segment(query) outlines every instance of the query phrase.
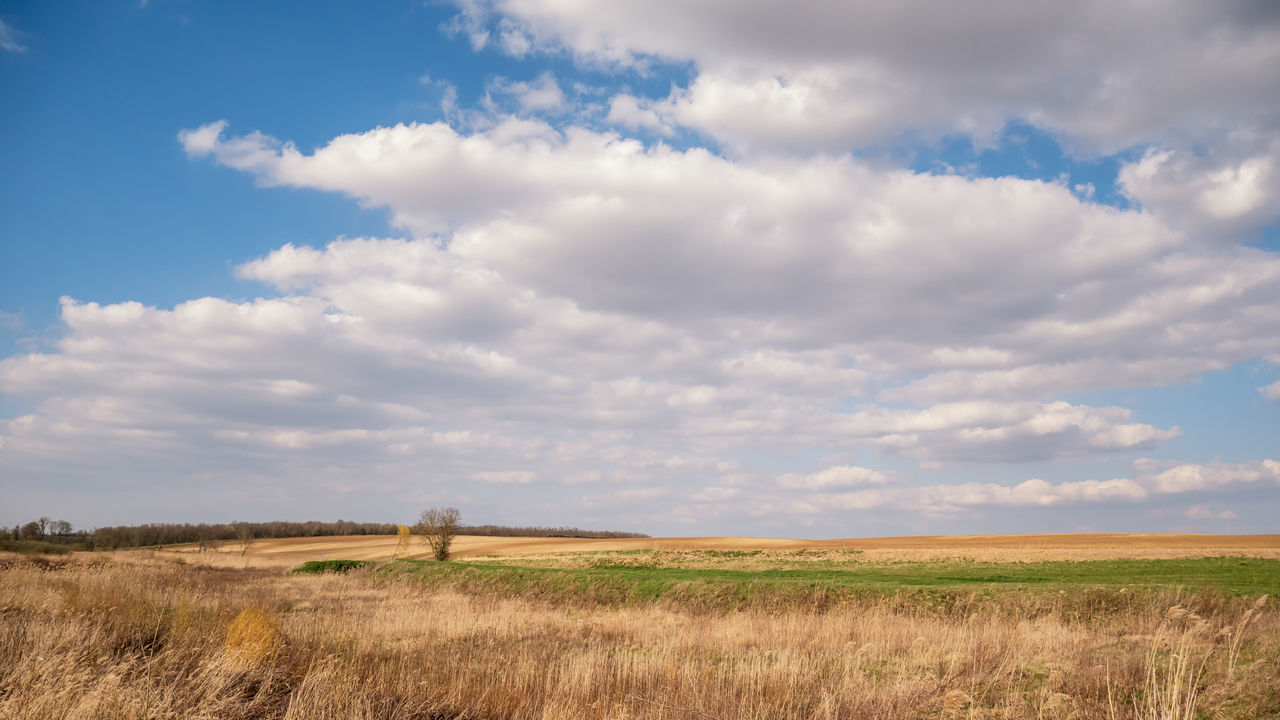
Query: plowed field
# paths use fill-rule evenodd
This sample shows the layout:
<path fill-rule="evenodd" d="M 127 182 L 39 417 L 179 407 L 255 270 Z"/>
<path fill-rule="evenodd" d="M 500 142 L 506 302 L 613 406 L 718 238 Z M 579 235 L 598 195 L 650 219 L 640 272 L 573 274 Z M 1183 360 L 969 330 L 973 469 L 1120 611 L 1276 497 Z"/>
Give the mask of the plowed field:
<path fill-rule="evenodd" d="M 640 550 L 796 551 L 855 550 L 867 561 L 970 559 L 985 562 L 1135 559 L 1230 556 L 1280 558 L 1280 535 L 1112 534 L 1043 534 L 1039 535 L 965 535 L 862 538 L 823 540 L 735 537 L 638 538 L 616 539 L 547 538 L 458 536 L 452 549 L 455 560 L 494 555 L 512 557 L 587 552 L 614 552 Z M 221 563 L 247 564 L 256 567 L 296 565 L 309 560 L 349 559 L 354 560 L 390 560 L 397 549 L 396 536 L 344 536 L 257 540 L 243 556 L 238 545 L 226 542 L 217 552 L 197 553 L 193 547 L 180 547 L 164 551 Z M 411 548 L 400 557 L 429 558 L 428 548 L 415 537 Z"/>

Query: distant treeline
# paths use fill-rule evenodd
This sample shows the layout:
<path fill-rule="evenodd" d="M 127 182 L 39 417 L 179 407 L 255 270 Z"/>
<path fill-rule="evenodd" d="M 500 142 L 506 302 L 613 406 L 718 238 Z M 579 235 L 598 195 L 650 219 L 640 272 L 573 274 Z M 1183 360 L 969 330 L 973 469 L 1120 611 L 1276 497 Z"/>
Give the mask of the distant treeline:
<path fill-rule="evenodd" d="M 300 522 L 273 521 L 269 522 L 235 522 L 227 524 L 178 524 L 158 523 L 128 526 L 114 526 L 98 528 L 91 533 L 91 547 L 95 549 L 115 549 L 189 543 L 203 544 L 248 538 L 261 539 L 330 536 L 371 535 L 395 535 L 398 525 L 383 523 L 359 523 L 351 521 L 338 520 L 333 522 L 312 521 Z"/>
<path fill-rule="evenodd" d="M 102 527 L 91 531 L 73 531 L 69 523 L 42 518 L 22 526 L 0 530 L 0 540 L 36 541 L 76 546 L 80 548 L 105 550 L 192 543 L 203 545 L 229 541 L 256 539 L 364 535 L 396 535 L 398 525 L 386 523 L 360 523 L 342 520 L 331 522 L 314 521 L 300 522 L 236 522 L 224 524 L 185 524 L 157 523 L 127 526 Z M 522 537 L 641 538 L 650 536 L 641 533 L 584 530 L 570 527 L 514 527 L 498 525 L 459 526 L 458 534 L 467 535 Z"/>
<path fill-rule="evenodd" d="M 459 526 L 458 534 L 464 535 L 517 537 L 557 537 L 580 538 L 646 538 L 651 536 L 643 533 L 616 531 L 601 531 L 585 530 L 569 527 L 514 527 L 498 525 L 483 525 L 467 526 Z"/>

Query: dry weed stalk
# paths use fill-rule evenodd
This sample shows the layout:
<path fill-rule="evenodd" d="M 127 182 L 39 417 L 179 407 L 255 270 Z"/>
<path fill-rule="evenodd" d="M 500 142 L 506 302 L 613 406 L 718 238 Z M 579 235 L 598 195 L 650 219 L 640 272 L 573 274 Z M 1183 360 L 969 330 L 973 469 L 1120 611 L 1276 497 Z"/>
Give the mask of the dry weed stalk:
<path fill-rule="evenodd" d="M 1266 605 L 1269 596 L 1264 594 L 1257 599 L 1251 608 L 1247 610 L 1235 627 L 1226 626 L 1220 634 L 1225 634 L 1228 639 L 1228 668 L 1227 674 L 1233 677 L 1246 630 Z"/>
<path fill-rule="evenodd" d="M 1167 642 L 1166 625 L 1162 625 L 1150 650 L 1146 680 L 1141 701 L 1134 699 L 1136 714 L 1143 720 L 1194 720 L 1200 692 L 1200 684 L 1210 651 L 1205 651 L 1196 645 L 1194 636 L 1198 630 L 1191 628 L 1182 630 L 1171 650 L 1163 651 L 1161 646 Z"/>
<path fill-rule="evenodd" d="M 1233 677 L 1246 630 L 1265 606 L 1268 596 L 1263 594 L 1246 610 L 1235 625 L 1225 625 L 1209 640 L 1212 623 L 1179 602 L 1168 609 L 1150 645 L 1142 694 L 1133 698 L 1134 714 L 1142 720 L 1194 720 L 1197 716 L 1207 671 L 1219 648 L 1219 643 L 1226 640 L 1225 676 L 1229 682 Z M 1115 707 L 1108 667 L 1108 705 L 1111 717 L 1115 718 Z"/>

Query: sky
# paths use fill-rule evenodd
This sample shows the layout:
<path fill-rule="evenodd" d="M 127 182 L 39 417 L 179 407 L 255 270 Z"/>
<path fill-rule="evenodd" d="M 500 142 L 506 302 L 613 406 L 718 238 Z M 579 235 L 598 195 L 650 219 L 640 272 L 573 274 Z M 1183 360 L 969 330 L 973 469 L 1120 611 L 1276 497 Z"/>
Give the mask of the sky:
<path fill-rule="evenodd" d="M 1076 531 L 1280 533 L 1280 5 L 1264 0 L 993 1 L 964 7 L 931 1 L 503 0 L 235 3 L 182 0 L 0 2 L 0 524 L 57 516 L 83 528 L 122 523 L 332 519 L 410 523 L 425 506 L 458 506 L 465 522 L 617 529 L 667 535 L 830 537 Z"/>

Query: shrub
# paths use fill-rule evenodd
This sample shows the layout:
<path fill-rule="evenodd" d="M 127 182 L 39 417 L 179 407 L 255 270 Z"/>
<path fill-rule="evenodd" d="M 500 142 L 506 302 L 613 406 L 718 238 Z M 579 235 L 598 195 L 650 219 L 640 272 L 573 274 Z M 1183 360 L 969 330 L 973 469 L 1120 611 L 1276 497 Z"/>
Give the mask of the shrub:
<path fill-rule="evenodd" d="M 294 569 L 293 573 L 306 574 L 343 573 L 370 565 L 372 561 L 354 560 L 325 560 L 323 561 L 309 561 Z"/>
<path fill-rule="evenodd" d="M 29 554 L 35 554 L 39 553 L 63 555 L 71 552 L 73 548 L 67 545 L 34 540 L 0 540 L 0 550 Z"/>

